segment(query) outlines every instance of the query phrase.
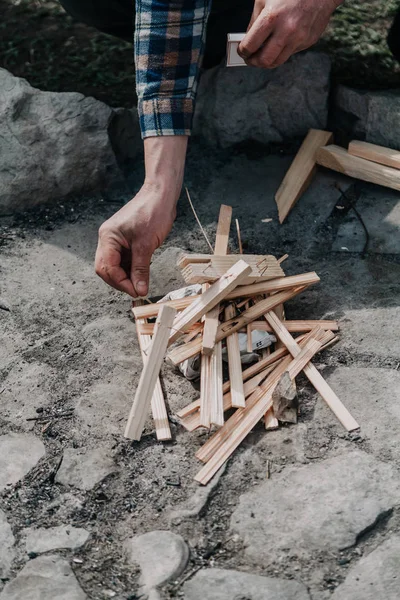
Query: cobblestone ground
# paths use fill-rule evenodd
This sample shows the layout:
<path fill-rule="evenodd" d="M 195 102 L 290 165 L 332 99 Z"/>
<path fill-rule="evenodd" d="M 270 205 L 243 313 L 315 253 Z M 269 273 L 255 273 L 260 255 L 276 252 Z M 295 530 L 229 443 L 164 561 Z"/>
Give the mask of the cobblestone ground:
<path fill-rule="evenodd" d="M 0 218 L 0 600 L 56 600 L 166 598 L 182 597 L 195 600 L 398 600 L 400 581 L 400 359 L 399 259 L 400 195 L 322 172 L 282 227 L 278 224 L 273 195 L 291 158 L 259 152 L 215 153 L 193 146 L 186 179 L 208 235 L 214 235 L 220 202 L 231 204 L 240 223 L 247 251 L 291 255 L 285 264 L 288 275 L 314 269 L 321 275 L 321 283 L 286 305 L 289 318 L 338 318 L 341 326 L 341 342 L 318 357 L 315 363 L 361 425 L 361 432 L 348 436 L 307 382 L 299 379 L 301 414 L 299 424 L 268 433 L 257 427 L 210 486 L 200 489 L 192 480 L 199 467 L 193 454 L 207 436 L 204 432 L 187 433 L 172 421 L 173 442 L 157 443 L 150 419 L 141 443 L 128 443 L 121 435 L 141 368 L 140 354 L 130 315 L 130 300 L 107 287 L 92 273 L 97 227 L 122 202 L 120 197 L 94 198 L 40 210 L 20 218 Z M 152 294 L 163 294 L 182 283 L 174 265 L 175 247 L 190 251 L 207 251 L 187 204 L 182 198 L 175 228 L 153 265 Z M 196 388 L 167 366 L 163 369 L 163 383 L 171 413 L 196 398 Z M 364 228 L 350 206 L 354 202 L 370 234 L 367 248 Z M 132 189 L 140 183 L 140 168 L 132 176 Z M 336 187 L 337 183 L 347 192 L 344 198 Z M 232 230 L 232 249 L 237 248 Z"/>

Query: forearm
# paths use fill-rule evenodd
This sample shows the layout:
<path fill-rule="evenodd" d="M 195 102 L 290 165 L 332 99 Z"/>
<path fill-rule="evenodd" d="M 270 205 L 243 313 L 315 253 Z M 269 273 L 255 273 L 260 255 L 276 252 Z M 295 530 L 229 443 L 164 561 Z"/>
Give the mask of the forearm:
<path fill-rule="evenodd" d="M 188 139 L 188 136 L 161 136 L 159 137 L 149 137 L 144 140 L 145 162 L 145 185 L 158 190 L 162 193 L 168 203 L 175 205 L 180 195 L 183 180 Z"/>

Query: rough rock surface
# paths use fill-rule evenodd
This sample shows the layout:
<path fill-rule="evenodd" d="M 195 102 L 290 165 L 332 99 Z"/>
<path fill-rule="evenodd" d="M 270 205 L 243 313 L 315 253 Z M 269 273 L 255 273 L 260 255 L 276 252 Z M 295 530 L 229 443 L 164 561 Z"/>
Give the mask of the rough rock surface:
<path fill-rule="evenodd" d="M 74 549 L 83 545 L 88 539 L 90 535 L 85 529 L 62 525 L 57 527 L 34 529 L 27 529 L 22 532 L 25 537 L 26 552 L 39 554 L 57 549 L 67 548 Z"/>
<path fill-rule="evenodd" d="M 394 536 L 384 542 L 368 555 L 362 558 L 356 566 L 352 568 L 346 578 L 345 582 L 338 587 L 332 597 L 332 600 L 398 600 L 400 587 L 400 537 Z"/>
<path fill-rule="evenodd" d="M 24 477 L 37 463 L 45 454 L 45 448 L 41 440 L 34 436 L 29 434 L 23 434 L 11 433 L 6 435 L 0 436 L 0 490 L 10 484 L 14 484 Z"/>
<path fill-rule="evenodd" d="M 133 538 L 127 541 L 125 545 L 129 557 L 132 562 L 139 564 L 141 571 L 141 576 L 140 583 L 147 592 L 179 576 L 184 570 L 187 564 L 189 557 L 189 551 L 185 542 L 181 536 L 168 531 L 159 530 L 144 534 Z M 154 598 L 158 597 L 153 593 Z"/>
<path fill-rule="evenodd" d="M 76 93 L 65 93 L 43 92 L 31 87 L 26 80 L 15 77 L 5 69 L 0 69 L 0 154 L 2 158 L 0 166 L 0 214 L 23 209 L 51 200 L 55 201 L 66 196 L 100 188 L 119 177 L 119 171 L 108 133 L 108 128 L 113 116 L 112 109 L 95 99 Z"/>
<path fill-rule="evenodd" d="M 10 526 L 3 511 L 0 510 L 0 579 L 4 578 L 8 575 L 11 564 L 15 554 L 13 549 L 14 543 L 14 537 Z"/>
<path fill-rule="evenodd" d="M 247 556 L 256 563 L 263 565 L 269 564 L 290 550 L 292 554 L 307 558 L 315 552 L 334 551 L 353 546 L 358 536 L 397 504 L 400 490 L 400 473 L 392 467 L 358 450 L 331 458 L 320 463 L 286 469 L 274 479 L 256 487 L 242 496 L 231 520 L 231 529 L 239 534 L 244 540 Z"/>
<path fill-rule="evenodd" d="M 336 125 L 352 137 L 396 149 L 400 149 L 400 90 L 369 91 L 357 90 L 340 85 L 336 93 L 335 102 L 336 109 L 334 115 Z"/>
<path fill-rule="evenodd" d="M 158 296 L 159 295 L 163 296 L 169 291 L 177 289 L 186 285 L 181 273 L 181 269 L 177 265 L 177 261 L 180 255 L 185 252 L 181 248 L 175 247 L 170 247 L 155 255 L 151 265 L 150 295 Z"/>
<path fill-rule="evenodd" d="M 70 566 L 66 560 L 57 556 L 50 555 L 36 558 L 27 563 L 14 580 L 7 584 L 0 596 L 0 600 L 57 600 L 86 600 L 87 596 L 80 587 L 76 578 Z"/>
<path fill-rule="evenodd" d="M 326 128 L 329 87 L 330 61 L 326 55 L 314 52 L 309 52 L 296 55 L 284 65 L 274 70 L 266 70 L 254 68 L 228 68 L 219 66 L 205 73 L 200 83 L 194 127 L 194 132 L 206 138 L 208 142 L 225 147 L 248 140 L 255 140 L 263 143 L 278 142 L 295 137 L 305 136 L 309 128 Z"/>
<path fill-rule="evenodd" d="M 62 463 L 56 477 L 56 481 L 65 485 L 74 486 L 83 490 L 90 490 L 108 475 L 116 471 L 116 467 L 114 462 L 109 456 L 106 449 L 101 448 L 97 448 L 85 451 L 69 448 L 65 448 Z"/>
<path fill-rule="evenodd" d="M 302 584 L 294 581 L 258 576 L 238 571 L 219 569 L 202 569 L 189 581 L 185 583 L 183 588 L 185 600 L 268 600 L 310 600 L 306 587 Z"/>
<path fill-rule="evenodd" d="M 384 460 L 394 460 L 400 465 L 400 450 L 398 436 L 400 429 L 400 371 L 381 368 L 374 369 L 359 367 L 338 367 L 326 379 L 349 410 L 362 424 L 361 433 L 374 453 Z M 318 402 L 315 411 L 315 418 L 320 425 L 334 425 L 338 422 L 324 402 Z"/>

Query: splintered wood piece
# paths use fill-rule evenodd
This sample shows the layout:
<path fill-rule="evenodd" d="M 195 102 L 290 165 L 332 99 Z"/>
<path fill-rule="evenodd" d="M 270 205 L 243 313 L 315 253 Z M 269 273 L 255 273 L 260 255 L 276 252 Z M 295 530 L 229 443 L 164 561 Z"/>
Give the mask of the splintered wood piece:
<path fill-rule="evenodd" d="M 196 476 L 195 480 L 205 486 L 217 472 L 263 416 L 272 406 L 273 402 L 272 397 L 273 392 L 281 376 L 290 366 L 291 362 L 288 356 L 282 362 L 271 374 L 264 384 L 247 401 L 245 409 L 238 409 L 235 413 L 224 425 L 207 443 L 207 444 L 219 434 L 223 441 L 217 446 L 217 450 L 214 449 L 207 463 L 199 472 Z M 235 419 L 236 416 L 236 421 L 233 427 L 229 425 L 230 421 Z M 303 358 L 306 362 L 307 357 Z"/>
<path fill-rule="evenodd" d="M 316 153 L 319 148 L 331 142 L 333 137 L 332 133 L 327 131 L 311 129 L 302 144 L 297 154 L 283 180 L 276 194 L 275 198 L 278 209 L 280 223 L 282 223 L 303 193 L 304 193 L 310 184 L 314 175 L 316 168 Z"/>
<path fill-rule="evenodd" d="M 400 169 L 400 151 L 361 141 L 351 141 L 348 150 L 349 154 L 377 163 L 398 169 Z"/>
<path fill-rule="evenodd" d="M 217 229 L 215 247 L 215 254 L 226 255 L 228 252 L 229 237 L 232 215 L 232 207 L 225 205 L 221 205 Z M 219 320 L 220 307 L 219 304 L 217 306 L 204 316 L 204 327 L 202 343 L 202 354 L 211 354 L 214 348 Z"/>
<path fill-rule="evenodd" d="M 285 302 L 304 290 L 308 286 L 300 286 L 286 291 L 280 292 L 264 300 L 257 303 L 246 311 L 243 312 L 239 317 L 219 325 L 217 333 L 216 342 L 221 341 L 256 319 L 260 317 L 266 312 L 283 302 Z M 196 339 L 191 342 L 183 346 L 179 346 L 170 351 L 167 356 L 168 361 L 175 366 L 187 359 L 200 353 L 201 351 L 201 340 Z"/>
<path fill-rule="evenodd" d="M 211 382 L 211 399 L 210 416 L 211 424 L 220 427 L 224 425 L 224 409 L 223 386 L 222 350 L 222 345 L 220 341 L 215 347 L 211 357 L 211 369 L 212 373 Z"/>
<path fill-rule="evenodd" d="M 265 423 L 265 429 L 268 430 L 275 430 L 279 428 L 279 422 L 277 418 L 275 416 L 273 407 L 271 407 L 267 412 L 265 415 L 264 419 Z"/>
<path fill-rule="evenodd" d="M 239 338 L 237 333 L 234 333 L 228 337 L 226 341 L 228 357 L 229 374 L 231 385 L 231 398 L 232 406 L 239 408 L 245 406 L 245 398 L 244 394 L 242 372 L 239 342 Z M 225 310 L 225 318 L 228 320 L 235 317 L 235 310 L 232 305 L 228 305 Z"/>
<path fill-rule="evenodd" d="M 171 329 L 176 315 L 176 310 L 167 306 L 163 306 L 157 318 L 156 327 L 152 341 L 147 354 L 147 360 L 142 371 L 124 435 L 127 439 L 140 440 L 143 430 L 145 421 L 157 381 L 167 347 Z"/>
<path fill-rule="evenodd" d="M 352 416 L 314 366 L 310 363 L 303 368 L 305 374 L 342 424 L 349 432 L 359 428 L 358 424 Z M 276 316 L 272 311 L 266 313 L 266 318 L 277 335 L 285 345 L 294 358 L 300 354 L 301 349 L 298 343 L 289 333 L 284 325 Z"/>
<path fill-rule="evenodd" d="M 244 286 L 239 286 L 227 295 L 225 299 L 227 301 L 233 300 L 244 297 L 253 297 L 262 294 L 270 293 L 278 291 L 283 291 L 290 288 L 304 285 L 307 286 L 318 283 L 321 280 L 315 272 L 308 273 L 292 276 L 282 277 L 272 280 Z M 131 310 L 136 318 L 149 318 L 156 317 L 159 311 L 163 305 L 171 306 L 179 311 L 184 309 L 200 298 L 199 294 L 177 300 L 162 302 L 135 307 Z"/>
<path fill-rule="evenodd" d="M 165 401 L 159 377 L 158 376 L 151 402 L 151 409 L 155 427 L 157 439 L 160 441 L 164 441 L 172 439 L 172 438 Z M 137 332 L 143 363 L 144 365 L 147 360 L 147 353 L 151 344 L 151 335 L 142 334 L 138 330 Z M 146 324 L 146 319 L 137 319 L 136 323 L 136 327 Z M 143 302 L 141 299 L 135 302 Z"/>
<path fill-rule="evenodd" d="M 397 190 L 400 190 L 400 170 L 378 164 L 350 154 L 344 149 L 338 146 L 331 145 L 319 149 L 316 156 L 318 164 L 333 170 L 364 181 L 373 183 Z"/>
<path fill-rule="evenodd" d="M 177 340 L 189 327 L 199 320 L 210 310 L 226 297 L 226 295 L 236 287 L 239 283 L 245 279 L 252 268 L 243 261 L 240 261 L 234 265 L 194 302 L 181 313 L 176 316 L 173 326 L 169 341 L 170 344 Z"/>

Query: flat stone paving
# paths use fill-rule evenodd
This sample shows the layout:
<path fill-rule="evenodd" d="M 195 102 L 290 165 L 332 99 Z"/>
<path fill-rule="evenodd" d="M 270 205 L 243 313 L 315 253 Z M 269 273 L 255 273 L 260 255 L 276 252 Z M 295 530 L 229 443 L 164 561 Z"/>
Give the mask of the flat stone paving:
<path fill-rule="evenodd" d="M 1 250 L 1 303 L 11 311 L 0 310 L 0 329 L 4 333 L 0 350 L 0 600 L 94 600 L 139 598 L 144 592 L 151 600 L 181 597 L 195 600 L 399 600 L 400 535 L 400 337 L 399 194 L 365 185 L 357 205 L 371 233 L 370 254 L 360 257 L 362 235 L 351 213 L 342 217 L 336 207 L 342 201 L 335 182 L 347 190 L 352 181 L 322 170 L 283 226 L 278 225 L 274 194 L 290 161 L 290 157 L 209 151 L 193 146 L 186 179 L 201 220 L 209 236 L 214 236 L 220 202 L 231 204 L 240 220 L 242 237 L 249 252 L 289 253 L 287 274 L 315 269 L 321 275 L 321 283 L 286 306 L 289 318 L 339 318 L 341 326 L 341 342 L 314 360 L 362 428 L 349 436 L 304 379 L 298 384 L 302 402 L 299 424 L 266 434 L 260 427 L 250 434 L 222 474 L 205 489 L 196 488 L 192 480 L 199 466 L 193 454 L 208 435 L 200 431 L 189 435 L 171 421 L 172 443 L 158 444 L 148 418 L 144 437 L 139 444 L 124 441 L 123 430 L 141 368 L 141 357 L 130 316 L 130 300 L 107 288 L 92 272 L 98 225 L 118 207 L 118 202 L 95 202 L 87 208 L 66 204 L 64 221 L 52 223 L 51 209 L 45 222 L 16 224 L 0 221 L 11 242 Z M 179 250 L 208 252 L 185 200 L 180 202 L 175 230 L 154 260 L 152 294 L 162 294 L 166 285 L 178 286 L 180 275 L 173 263 Z M 164 389 L 172 412 L 198 397 L 197 390 L 166 365 L 162 372 Z M 232 232 L 231 248 L 238 249 Z M 260 221 L 271 216 L 271 224 Z"/>

